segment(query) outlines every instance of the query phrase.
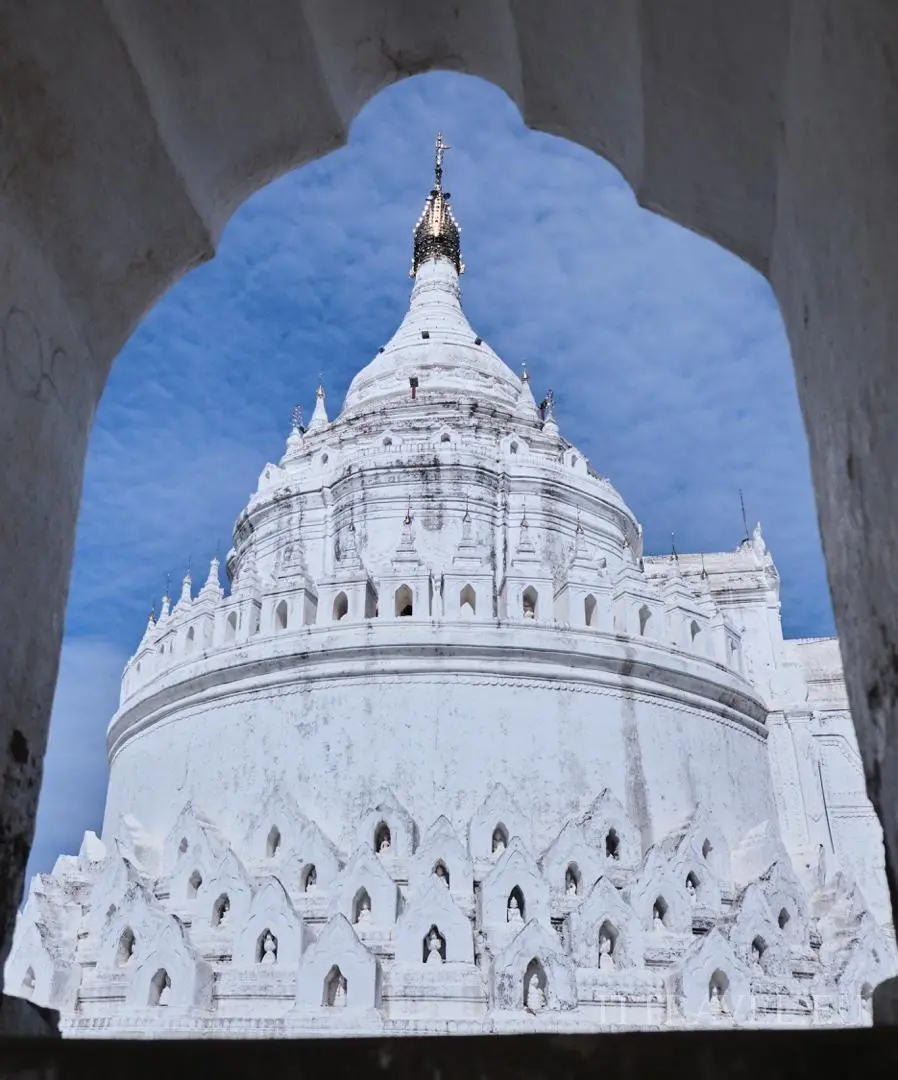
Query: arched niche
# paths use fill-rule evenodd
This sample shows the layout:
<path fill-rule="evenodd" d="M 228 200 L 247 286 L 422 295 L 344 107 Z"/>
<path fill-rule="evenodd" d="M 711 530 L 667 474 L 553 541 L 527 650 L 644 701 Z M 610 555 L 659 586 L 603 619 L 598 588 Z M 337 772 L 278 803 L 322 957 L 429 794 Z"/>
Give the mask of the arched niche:
<path fill-rule="evenodd" d="M 386 821 L 382 820 L 377 824 L 374 832 L 373 845 L 373 850 L 379 854 L 386 854 L 392 850 L 392 835 L 390 827 Z"/>
<path fill-rule="evenodd" d="M 229 920 L 231 904 L 230 899 L 227 893 L 221 893 L 213 905 L 212 914 L 212 923 L 213 927 L 221 927 L 227 924 Z"/>
<path fill-rule="evenodd" d="M 539 596 L 538 592 L 534 586 L 528 586 L 523 590 L 522 597 L 522 615 L 525 620 L 534 620 L 538 618 L 539 614 Z"/>
<path fill-rule="evenodd" d="M 277 605 L 275 609 L 275 630 L 279 632 L 287 630 L 288 624 L 288 606 L 286 600 L 282 599 Z"/>
<path fill-rule="evenodd" d="M 541 1011 L 548 1004 L 548 978 L 544 967 L 539 957 L 533 957 L 528 963 L 524 973 L 522 990 L 524 1007 L 533 1012 Z"/>
<path fill-rule="evenodd" d="M 160 968 L 155 973 L 150 981 L 148 993 L 148 1006 L 163 1006 L 167 1005 L 172 986 L 171 979 L 168 973 L 164 968 Z"/>
<path fill-rule="evenodd" d="M 191 899 L 196 897 L 202 885 L 203 880 L 200 872 L 197 868 L 191 874 L 188 879 L 186 893 L 188 898 Z"/>
<path fill-rule="evenodd" d="M 442 963 L 446 962 L 446 939 L 436 924 L 432 924 L 422 940 L 422 962 L 426 964 Z"/>
<path fill-rule="evenodd" d="M 584 599 L 584 622 L 587 627 L 595 627 L 597 622 L 597 602 L 594 594 L 588 594 Z"/>
<path fill-rule="evenodd" d="M 300 879 L 301 888 L 303 893 L 315 892 L 317 888 L 317 870 L 315 864 L 311 863 L 303 868 Z"/>
<path fill-rule="evenodd" d="M 397 618 L 412 616 L 414 611 L 414 598 L 412 590 L 409 586 L 405 584 L 396 589 L 394 596 L 394 613 Z"/>
<path fill-rule="evenodd" d="M 349 609 L 349 604 L 347 594 L 341 590 L 334 598 L 332 615 L 333 621 L 337 622 L 342 620 L 348 615 Z"/>
<path fill-rule="evenodd" d="M 257 937 L 255 949 L 255 961 L 263 966 L 270 966 L 276 964 L 278 959 L 278 939 L 269 927 L 265 927 Z"/>
<path fill-rule="evenodd" d="M 119 966 L 125 966 L 133 959 L 136 942 L 135 934 L 129 925 L 122 930 L 119 940 L 116 952 L 116 964 Z"/>
<path fill-rule="evenodd" d="M 322 990 L 322 1006 L 330 1008 L 345 1006 L 348 995 L 348 981 L 342 972 L 339 966 L 335 964 L 330 969 L 325 977 Z"/>
<path fill-rule="evenodd" d="M 270 859 L 275 858 L 280 852 L 282 844 L 282 836 L 278 826 L 273 824 L 270 829 L 266 839 L 266 857 Z"/>
<path fill-rule="evenodd" d="M 371 909 L 372 907 L 371 898 L 367 890 L 363 886 L 357 890 L 354 896 L 351 907 L 352 919 L 352 923 L 363 925 L 371 919 L 372 915 Z"/>
<path fill-rule="evenodd" d="M 463 617 L 470 617 L 476 615 L 476 592 L 471 584 L 467 584 L 460 590 L 459 602 L 460 612 Z"/>
<path fill-rule="evenodd" d="M 525 897 L 522 888 L 518 885 L 514 885 L 509 893 L 506 907 L 507 913 L 507 919 L 508 923 L 523 922 L 527 920 Z M 516 918 L 514 911 L 519 912 Z"/>

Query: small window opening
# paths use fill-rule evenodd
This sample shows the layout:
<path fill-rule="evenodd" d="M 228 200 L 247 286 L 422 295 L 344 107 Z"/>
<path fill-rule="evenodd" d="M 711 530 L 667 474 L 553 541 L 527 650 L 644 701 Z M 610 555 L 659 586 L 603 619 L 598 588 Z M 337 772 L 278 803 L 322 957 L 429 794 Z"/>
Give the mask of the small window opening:
<path fill-rule="evenodd" d="M 596 614 L 597 604 L 595 596 L 590 594 L 585 599 L 584 606 L 585 623 L 587 627 L 594 627 L 596 622 Z"/>
<path fill-rule="evenodd" d="M 523 619 L 535 619 L 537 614 L 538 597 L 538 593 L 532 586 L 528 586 L 524 591 L 522 598 Z"/>
<path fill-rule="evenodd" d="M 694 644 L 702 629 L 694 618 L 690 624 L 690 638 L 692 643 Z"/>
<path fill-rule="evenodd" d="M 348 614 L 348 598 L 345 592 L 340 591 L 334 599 L 333 608 L 333 617 L 334 621 L 339 621 L 345 618 Z"/>
<path fill-rule="evenodd" d="M 182 854 L 187 852 L 188 848 L 188 841 L 186 836 L 181 838 L 179 845 L 179 852 Z"/>
<path fill-rule="evenodd" d="M 159 969 L 152 978 L 149 989 L 148 1002 L 149 1006 L 167 1006 L 169 1003 L 171 988 L 171 980 L 165 969 Z"/>
<path fill-rule="evenodd" d="M 510 445 L 510 450 L 512 454 L 517 454 L 519 447 L 517 441 L 512 441 Z"/>
<path fill-rule="evenodd" d="M 189 626 L 186 636 L 186 650 L 188 653 L 192 651 L 195 643 L 195 630 L 194 626 Z"/>
<path fill-rule="evenodd" d="M 618 958 L 616 954 L 619 933 L 615 925 L 609 920 L 604 920 L 598 931 L 598 965 L 600 969 L 614 969 Z"/>
<path fill-rule="evenodd" d="M 430 337 L 430 332 L 427 330 L 422 330 L 421 333 L 421 338 L 425 340 L 429 339 Z"/>
<path fill-rule="evenodd" d="M 226 925 L 228 921 L 230 913 L 230 901 L 227 894 L 222 894 L 216 901 L 213 908 L 212 925 L 216 927 L 220 927 Z"/>
<path fill-rule="evenodd" d="M 22 981 L 22 990 L 23 994 L 29 995 L 34 992 L 36 981 L 35 972 L 31 966 L 26 971 Z"/>
<path fill-rule="evenodd" d="M 281 833 L 276 825 L 272 825 L 268 834 L 266 841 L 266 854 L 268 858 L 273 858 L 279 854 L 281 848 L 282 840 Z"/>
<path fill-rule="evenodd" d="M 581 881 L 581 875 L 578 867 L 576 863 L 572 862 L 568 867 L 565 873 L 565 894 L 571 897 L 575 897 L 580 893 Z"/>
<path fill-rule="evenodd" d="M 461 589 L 460 595 L 460 611 L 463 616 L 473 616 L 476 612 L 476 594 L 474 589 L 469 583 Z"/>
<path fill-rule="evenodd" d="M 234 641 L 236 635 L 237 625 L 237 615 L 236 611 L 232 611 L 227 618 L 225 630 L 225 641 Z"/>
<path fill-rule="evenodd" d="M 607 857 L 613 860 L 618 860 L 620 856 L 620 839 L 616 829 L 611 828 L 606 835 L 605 840 L 605 853 Z"/>
<path fill-rule="evenodd" d="M 482 344 L 482 339 L 480 336 L 476 336 L 474 340 L 475 345 L 479 345 L 478 346 Z"/>
<path fill-rule="evenodd" d="M 409 378 L 409 382 L 411 395 L 411 400 L 416 400 L 417 390 L 419 385 L 419 381 L 417 376 L 413 376 Z"/>
<path fill-rule="evenodd" d="M 691 902 L 696 902 L 699 896 L 700 884 L 698 877 L 694 872 L 690 871 L 687 875 L 685 884 L 687 895 Z"/>
<path fill-rule="evenodd" d="M 352 911 L 354 924 L 363 924 L 369 922 L 371 918 L 371 902 L 370 897 L 366 889 L 360 888 L 356 894 L 353 901 Z"/>
<path fill-rule="evenodd" d="M 286 600 L 282 600 L 277 604 L 275 615 L 276 630 L 282 631 L 287 629 L 288 621 L 288 609 Z"/>
<path fill-rule="evenodd" d="M 492 834 L 491 846 L 491 850 L 494 855 L 504 853 L 508 844 L 508 832 L 506 828 L 503 824 L 497 824 Z"/>
<path fill-rule="evenodd" d="M 387 436 L 383 440 L 383 445 L 386 449 L 393 445 L 393 441 L 391 437 Z"/>
<path fill-rule="evenodd" d="M 787 909 L 784 906 L 779 913 L 777 921 L 781 930 L 785 930 L 785 929 L 791 918 Z"/>
<path fill-rule="evenodd" d="M 702 855 L 706 861 L 713 850 L 713 846 L 708 838 L 706 838 L 703 843 L 701 849 Z"/>
<path fill-rule="evenodd" d="M 390 852 L 392 841 L 391 832 L 389 827 L 386 822 L 381 821 L 375 829 L 374 840 L 374 851 L 379 854 L 386 854 Z"/>
<path fill-rule="evenodd" d="M 753 939 L 751 946 L 751 954 L 752 966 L 757 968 L 761 967 L 762 959 L 766 951 L 767 947 L 765 940 L 759 935 Z"/>
<path fill-rule="evenodd" d="M 317 887 L 317 872 L 314 864 L 310 864 L 303 873 L 301 880 L 302 891 L 306 893 L 311 893 L 316 891 Z"/>
<path fill-rule="evenodd" d="M 396 617 L 409 617 L 413 615 L 413 595 L 411 590 L 408 585 L 403 585 L 395 592 L 395 613 Z"/>
<path fill-rule="evenodd" d="M 658 930 L 665 929 L 667 925 L 666 920 L 668 912 L 668 904 L 662 896 L 658 896 L 655 901 L 653 907 L 653 929 Z"/>
<path fill-rule="evenodd" d="M 651 620 L 651 612 L 647 605 L 642 605 L 639 610 L 638 614 L 639 622 L 639 631 L 641 636 L 645 636 L 646 632 Z"/>
<path fill-rule="evenodd" d="M 198 870 L 194 870 L 188 879 L 187 888 L 187 894 L 188 898 L 192 898 L 196 897 L 202 885 L 202 876 Z"/>
<path fill-rule="evenodd" d="M 326 1007 L 342 1007 L 346 1005 L 348 988 L 347 980 L 338 966 L 333 965 L 324 981 L 323 996 L 322 1004 Z"/>
<path fill-rule="evenodd" d="M 709 981 L 708 992 L 708 999 L 711 1012 L 721 1014 L 729 1012 L 729 1002 L 728 998 L 729 980 L 726 974 L 717 968 L 712 975 Z"/>
<path fill-rule="evenodd" d="M 122 966 L 128 964 L 134 955 L 135 941 L 135 935 L 130 927 L 126 927 L 122 932 L 118 944 L 116 956 L 116 961 L 117 965 Z"/>
<path fill-rule="evenodd" d="M 447 444 L 451 442 L 451 437 L 448 432 L 444 432 L 441 436 L 440 442 L 444 444 Z"/>

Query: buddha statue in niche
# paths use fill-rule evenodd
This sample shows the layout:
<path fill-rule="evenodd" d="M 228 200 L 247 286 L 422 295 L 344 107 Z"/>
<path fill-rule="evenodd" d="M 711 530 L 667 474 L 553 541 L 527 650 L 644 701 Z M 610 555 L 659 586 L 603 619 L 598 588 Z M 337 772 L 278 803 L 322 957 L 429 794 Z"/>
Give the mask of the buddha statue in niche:
<path fill-rule="evenodd" d="M 261 961 L 262 965 L 270 965 L 277 962 L 277 950 L 278 948 L 277 941 L 269 930 L 264 937 Z"/>
<path fill-rule="evenodd" d="M 425 962 L 428 964 L 441 964 L 444 962 L 441 953 L 441 939 L 434 930 L 430 935 L 427 942 L 428 954 Z"/>
<path fill-rule="evenodd" d="M 599 969 L 605 971 L 613 971 L 615 968 L 615 961 L 613 955 L 613 945 L 610 937 L 603 933 L 599 939 Z"/>
<path fill-rule="evenodd" d="M 512 923 L 518 923 L 522 922 L 522 917 L 518 901 L 516 897 L 512 895 L 509 900 L 507 910 L 507 922 Z"/>
<path fill-rule="evenodd" d="M 538 1012 L 543 1010 L 546 1005 L 546 996 L 539 984 L 539 978 L 535 971 L 531 976 L 528 984 L 526 998 L 526 1007 L 532 1012 Z"/>

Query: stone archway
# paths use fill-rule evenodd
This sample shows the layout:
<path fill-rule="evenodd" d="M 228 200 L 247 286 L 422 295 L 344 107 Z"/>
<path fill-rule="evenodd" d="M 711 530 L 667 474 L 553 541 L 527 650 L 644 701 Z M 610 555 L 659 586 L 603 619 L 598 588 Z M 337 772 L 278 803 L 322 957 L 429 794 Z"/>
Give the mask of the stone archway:
<path fill-rule="evenodd" d="M 17 613 L 0 635 L 0 711 L 5 758 L 0 813 L 0 904 L 5 958 L 31 840 L 56 674 L 88 432 L 112 359 L 146 310 L 184 272 L 211 256 L 233 209 L 268 180 L 343 143 L 355 114 L 380 88 L 406 75 L 441 67 L 481 76 L 506 90 L 530 126 L 571 139 L 610 159 L 626 177 L 641 203 L 722 244 L 769 276 L 786 322 L 809 443 L 817 506 L 850 697 L 872 798 L 883 823 L 892 896 L 898 841 L 896 716 L 898 618 L 892 562 L 898 519 L 893 473 L 898 386 L 893 371 L 898 324 L 893 258 L 898 245 L 897 178 L 890 137 L 898 110 L 898 10 L 887 0 L 766 0 L 749 6 L 639 0 L 558 10 L 530 2 L 509 6 L 500 0 L 455 7 L 428 0 L 333 6 L 272 0 L 263 9 L 190 6 L 173 19 L 156 7 L 94 0 L 50 20 L 36 6 L 9 7 L 0 161 L 0 228 L 5 256 L 0 273 L 0 369 L 4 527 L 0 532 L 0 611 Z M 78 17 L 77 39 L 90 47 L 71 51 L 64 21 Z"/>

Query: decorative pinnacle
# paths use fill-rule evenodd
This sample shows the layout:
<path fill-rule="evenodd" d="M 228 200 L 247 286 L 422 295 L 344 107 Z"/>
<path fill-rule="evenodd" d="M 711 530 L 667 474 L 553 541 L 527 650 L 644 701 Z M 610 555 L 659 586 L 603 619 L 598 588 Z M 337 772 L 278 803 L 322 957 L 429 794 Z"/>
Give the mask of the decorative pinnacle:
<path fill-rule="evenodd" d="M 413 232 L 414 238 L 413 260 L 409 275 L 414 277 L 422 263 L 430 259 L 445 258 L 453 264 L 458 274 L 464 271 L 460 253 L 460 230 L 449 206 L 450 195 L 442 189 L 444 151 L 451 147 L 444 142 L 441 131 L 437 136 L 435 144 L 434 173 L 434 186 L 426 199 L 424 208 Z"/>
<path fill-rule="evenodd" d="M 409 496 L 406 514 L 403 520 L 403 525 L 408 526 L 412 525 L 411 501 Z"/>
<path fill-rule="evenodd" d="M 527 369 L 526 361 L 522 363 L 522 368 L 521 381 L 525 383 L 529 382 L 529 374 Z"/>
<path fill-rule="evenodd" d="M 443 157 L 445 150 L 452 149 L 449 145 L 443 142 L 442 132 L 438 132 L 435 144 L 435 190 L 441 193 L 442 189 Z"/>

